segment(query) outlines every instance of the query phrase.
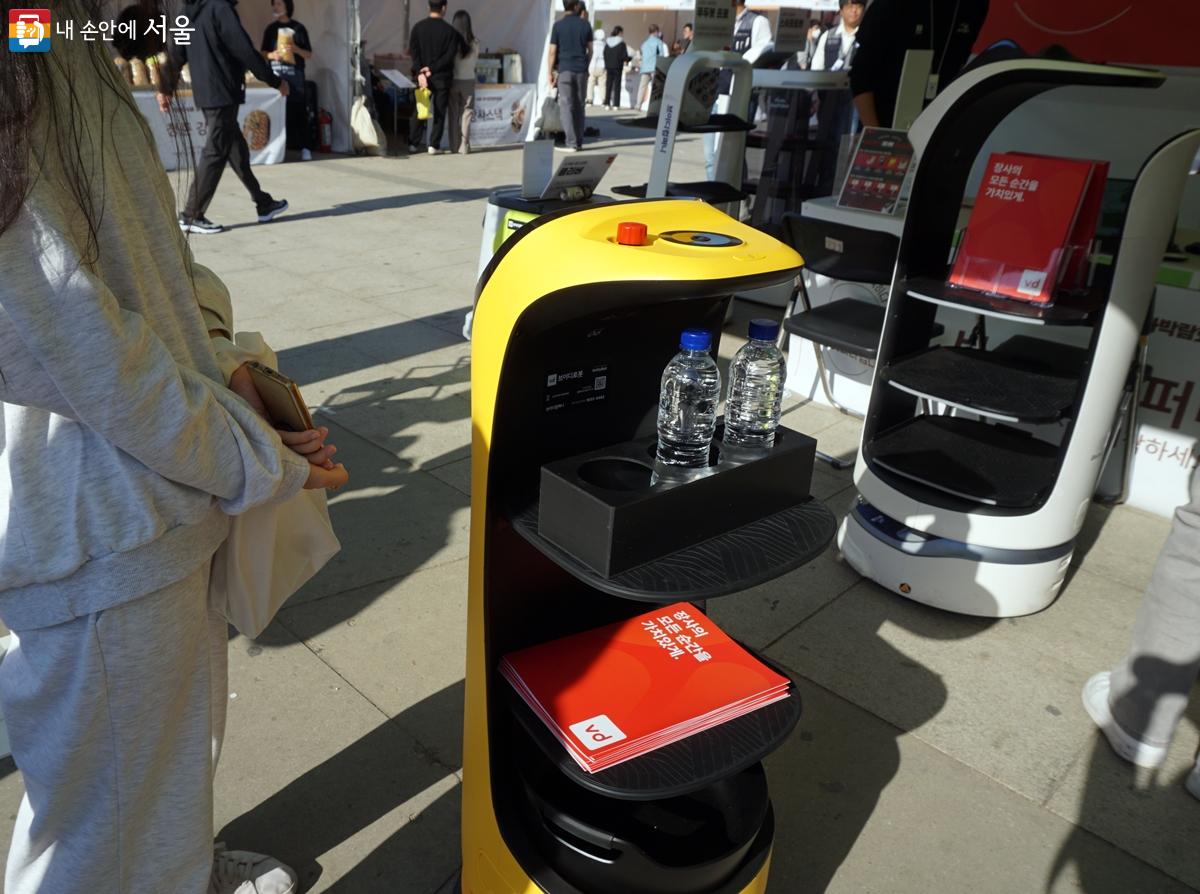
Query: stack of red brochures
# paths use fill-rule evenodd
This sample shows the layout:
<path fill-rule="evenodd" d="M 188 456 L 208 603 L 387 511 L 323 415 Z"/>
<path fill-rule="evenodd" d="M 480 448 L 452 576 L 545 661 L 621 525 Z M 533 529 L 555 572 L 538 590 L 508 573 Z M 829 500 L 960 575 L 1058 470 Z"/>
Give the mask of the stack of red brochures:
<path fill-rule="evenodd" d="M 790 681 L 762 664 L 689 603 L 679 602 L 633 618 L 512 653 L 503 658 L 499 670 L 586 772 L 597 772 L 717 726 L 789 696 Z"/>
<path fill-rule="evenodd" d="M 991 154 L 949 281 L 953 284 L 1035 303 L 1050 303 L 1056 289 L 1077 290 L 1086 286 L 1090 250 L 1100 214 L 1108 168 L 1108 162 L 1014 153 Z"/>

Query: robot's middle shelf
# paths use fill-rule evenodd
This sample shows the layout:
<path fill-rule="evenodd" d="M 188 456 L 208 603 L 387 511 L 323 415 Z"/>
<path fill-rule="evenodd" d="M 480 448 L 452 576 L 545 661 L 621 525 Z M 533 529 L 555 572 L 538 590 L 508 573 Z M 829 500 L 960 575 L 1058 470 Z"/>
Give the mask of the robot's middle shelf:
<path fill-rule="evenodd" d="M 769 581 L 817 558 L 832 542 L 838 522 L 821 501 L 811 499 L 727 532 L 609 577 L 597 573 L 538 533 L 538 507 L 536 503 L 509 519 L 516 532 L 557 565 L 602 593 L 636 601 L 666 604 L 681 600 L 696 601 L 729 595 Z"/>

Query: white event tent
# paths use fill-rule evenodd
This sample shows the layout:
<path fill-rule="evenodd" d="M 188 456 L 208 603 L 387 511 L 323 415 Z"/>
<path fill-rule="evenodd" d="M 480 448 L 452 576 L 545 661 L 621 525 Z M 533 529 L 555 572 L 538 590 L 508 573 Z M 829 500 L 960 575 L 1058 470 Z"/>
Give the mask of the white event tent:
<path fill-rule="evenodd" d="M 334 151 L 349 151 L 351 147 L 349 121 L 357 74 L 358 58 L 354 48 L 361 43 L 366 59 L 379 55 L 407 55 L 410 27 L 428 14 L 427 0 L 295 0 L 295 18 L 307 27 L 314 49 L 314 58 L 309 64 L 308 77 L 317 83 L 320 105 L 331 113 L 334 123 Z M 482 50 L 513 49 L 522 56 L 525 81 L 534 82 L 543 64 L 550 26 L 562 4 L 556 0 L 450 0 L 448 15 L 462 8 L 469 12 Z M 273 20 L 269 0 L 242 0 L 237 9 L 245 27 L 257 45 L 266 26 Z"/>

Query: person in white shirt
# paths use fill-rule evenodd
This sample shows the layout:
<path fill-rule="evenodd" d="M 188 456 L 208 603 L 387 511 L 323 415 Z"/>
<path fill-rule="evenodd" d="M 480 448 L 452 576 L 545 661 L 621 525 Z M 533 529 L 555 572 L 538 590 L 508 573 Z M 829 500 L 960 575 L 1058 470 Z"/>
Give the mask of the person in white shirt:
<path fill-rule="evenodd" d="M 859 129 L 859 120 L 854 108 L 853 100 L 846 89 L 836 90 L 822 90 L 817 92 L 817 139 L 825 142 L 831 148 L 821 155 L 820 162 L 809 169 L 810 175 L 816 174 L 814 183 L 817 196 L 835 191 L 837 148 L 843 138 Z M 837 26 L 822 34 L 817 44 L 811 64 L 811 71 L 848 71 L 852 68 L 858 46 L 856 36 L 866 10 L 865 0 L 840 0 L 840 20 Z"/>
<path fill-rule="evenodd" d="M 731 48 L 733 52 L 741 53 L 746 60 L 752 64 L 764 53 L 774 47 L 770 23 L 766 16 L 748 9 L 745 3 L 736 1 L 732 4 L 735 11 L 734 33 Z M 708 180 L 714 179 L 718 134 L 705 134 L 704 141 L 706 171 Z M 720 85 L 720 95 L 713 109 L 713 113 L 725 113 L 729 107 L 729 94 L 732 78 L 730 71 L 722 71 Z M 752 99 L 750 117 L 753 121 L 756 104 Z"/>
<path fill-rule="evenodd" d="M 606 44 L 606 36 L 603 28 L 596 28 L 593 33 L 593 45 L 585 93 L 585 105 L 592 105 L 597 87 L 598 85 L 603 95 L 606 90 L 606 77 L 604 57 L 604 51 Z"/>
<path fill-rule="evenodd" d="M 836 28 L 824 32 L 818 41 L 810 69 L 814 71 L 833 71 L 850 70 L 857 44 L 855 38 L 866 8 L 865 3 L 860 0 L 840 0 L 840 21 Z"/>

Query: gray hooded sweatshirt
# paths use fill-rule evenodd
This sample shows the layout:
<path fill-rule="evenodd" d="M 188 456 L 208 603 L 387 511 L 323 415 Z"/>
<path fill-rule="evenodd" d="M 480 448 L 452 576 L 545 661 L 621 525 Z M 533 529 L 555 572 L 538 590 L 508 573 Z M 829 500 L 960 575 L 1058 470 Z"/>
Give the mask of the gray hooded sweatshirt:
<path fill-rule="evenodd" d="M 194 263 L 176 222 L 174 194 L 145 124 L 101 43 L 55 39 L 49 55 L 40 116 L 31 126 L 35 182 L 19 216 L 0 239 L 0 619 L 14 631 L 52 625 L 129 601 L 174 583 L 208 560 L 228 532 L 228 515 L 295 495 L 308 476 L 307 462 L 283 446 L 277 434 L 225 385 L 208 334 L 213 327 L 228 335 L 228 294 L 213 273 Z M 54 131 L 45 108 L 53 101 L 64 119 L 68 78 L 78 95 L 85 172 L 98 215 L 98 261 L 87 260 L 88 230 L 55 147 L 71 137 Z M 205 321 L 200 305 L 216 310 Z"/>

